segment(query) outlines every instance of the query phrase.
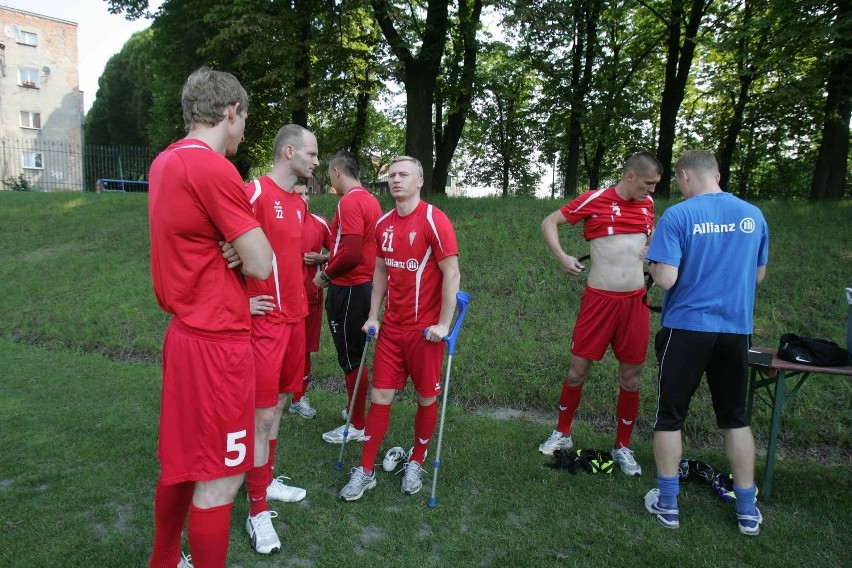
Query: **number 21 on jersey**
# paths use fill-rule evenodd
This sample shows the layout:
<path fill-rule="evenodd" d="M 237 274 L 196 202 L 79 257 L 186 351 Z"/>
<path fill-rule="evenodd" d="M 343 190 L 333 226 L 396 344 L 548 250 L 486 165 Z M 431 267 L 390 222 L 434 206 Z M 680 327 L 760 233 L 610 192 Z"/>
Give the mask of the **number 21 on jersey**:
<path fill-rule="evenodd" d="M 381 247 L 383 252 L 394 252 L 393 245 L 393 239 L 394 233 L 391 231 L 384 231 L 382 238 L 382 245 Z"/>

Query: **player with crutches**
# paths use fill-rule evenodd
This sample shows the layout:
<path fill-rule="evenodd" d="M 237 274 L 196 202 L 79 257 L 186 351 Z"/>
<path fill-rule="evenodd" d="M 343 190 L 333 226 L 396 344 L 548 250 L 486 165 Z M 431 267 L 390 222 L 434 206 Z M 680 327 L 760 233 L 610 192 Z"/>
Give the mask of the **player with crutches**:
<path fill-rule="evenodd" d="M 393 159 L 389 171 L 389 190 L 395 201 L 395 208 L 380 218 L 376 225 L 377 256 L 369 316 L 363 330 L 375 329 L 377 337 L 373 360 L 373 380 L 370 409 L 367 415 L 360 467 L 353 468 L 348 484 L 339 493 L 343 501 L 356 501 L 376 485 L 375 461 L 389 425 L 391 405 L 396 391 L 402 389 L 410 375 L 417 397 L 417 411 L 414 422 L 414 445 L 405 465 L 401 488 L 404 494 L 415 494 L 422 489 L 423 462 L 438 420 L 437 398 L 441 391 L 441 371 L 446 339 L 449 335 L 459 289 L 458 247 L 453 226 L 443 211 L 419 199 L 424 176 L 419 160 L 406 156 Z M 386 305 L 380 328 L 379 313 L 383 301 Z"/>

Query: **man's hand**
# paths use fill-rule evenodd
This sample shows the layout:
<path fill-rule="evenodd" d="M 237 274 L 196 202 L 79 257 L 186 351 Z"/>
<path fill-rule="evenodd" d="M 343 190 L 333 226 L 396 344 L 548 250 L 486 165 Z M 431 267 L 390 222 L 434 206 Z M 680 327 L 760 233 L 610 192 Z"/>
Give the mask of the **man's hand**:
<path fill-rule="evenodd" d="M 362 331 L 368 335 L 370 335 L 371 328 L 374 332 L 372 333 L 373 337 L 377 337 L 378 335 L 380 324 L 378 320 L 374 319 L 368 319 L 362 328 Z"/>
<path fill-rule="evenodd" d="M 449 326 L 439 323 L 429 327 L 425 330 L 424 337 L 427 340 L 433 342 L 439 342 L 449 335 Z"/>
<path fill-rule="evenodd" d="M 576 275 L 582 273 L 585 267 L 578 259 L 572 256 L 566 254 L 558 259 L 561 269 L 565 273 Z"/>
<path fill-rule="evenodd" d="M 303 258 L 305 264 L 309 266 L 315 266 L 324 264 L 327 262 L 327 258 L 323 254 L 311 251 L 313 252 L 304 253 Z"/>
<path fill-rule="evenodd" d="M 261 295 L 250 298 L 250 309 L 251 315 L 262 315 L 273 310 L 275 305 L 272 301 L 273 297 L 269 295 Z"/>
<path fill-rule="evenodd" d="M 313 279 L 313 284 L 318 288 L 326 288 L 329 286 L 329 282 L 326 276 L 324 279 L 324 272 L 320 270 L 316 274 Z"/>
<path fill-rule="evenodd" d="M 230 242 L 220 241 L 218 243 L 222 250 L 223 257 L 228 263 L 228 268 L 232 269 L 240 266 L 242 262 L 236 250 Z"/>

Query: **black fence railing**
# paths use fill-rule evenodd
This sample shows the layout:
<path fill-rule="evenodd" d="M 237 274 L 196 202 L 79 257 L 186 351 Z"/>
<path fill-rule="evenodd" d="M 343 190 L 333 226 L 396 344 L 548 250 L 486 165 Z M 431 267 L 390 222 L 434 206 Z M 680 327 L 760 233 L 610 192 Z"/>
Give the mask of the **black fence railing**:
<path fill-rule="evenodd" d="M 96 191 L 98 187 L 98 180 L 122 180 L 130 182 L 146 182 L 149 168 L 157 153 L 153 148 L 134 146 L 117 146 L 83 145 L 63 141 L 41 140 L 4 139 L 0 139 L 0 185 L 3 189 L 24 188 L 41 191 L 71 191 L 75 190 Z M 136 188 L 143 184 L 129 184 Z M 114 189 L 115 185 L 111 184 L 108 189 Z"/>

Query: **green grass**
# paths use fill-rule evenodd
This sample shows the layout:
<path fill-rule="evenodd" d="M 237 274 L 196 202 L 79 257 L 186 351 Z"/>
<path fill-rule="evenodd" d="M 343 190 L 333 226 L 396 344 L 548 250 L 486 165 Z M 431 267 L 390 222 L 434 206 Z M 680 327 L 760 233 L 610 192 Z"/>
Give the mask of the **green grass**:
<path fill-rule="evenodd" d="M 561 201 L 436 199 L 456 225 L 461 249 L 462 287 L 474 297 L 455 356 L 437 510 L 425 507 L 428 493 L 406 498 L 399 491 L 399 478 L 381 472 L 378 486 L 361 503 L 343 504 L 335 498 L 347 475 L 334 469 L 338 451 L 322 442 L 318 434 L 334 426 L 343 401 L 340 374 L 328 336 L 314 364 L 318 382 L 310 397 L 321 414 L 313 422 L 286 415 L 278 457 L 280 468 L 310 492 L 306 503 L 277 506 L 284 553 L 266 559 L 252 553 L 241 524 L 247 509 L 242 493 L 235 506 L 229 566 L 361 566 L 365 565 L 502 566 L 598 565 L 602 562 L 650 565 L 842 565 L 849 561 L 851 515 L 849 494 L 852 409 L 849 381 L 813 378 L 785 413 L 772 503 L 762 505 L 767 522 L 759 539 L 739 538 L 730 509 L 697 484 L 683 486 L 681 530 L 663 530 L 645 513 L 640 500 L 654 479 L 650 427 L 656 393 L 652 353 L 643 375 L 642 408 L 634 446 L 647 474 L 640 479 L 569 474 L 548 469 L 534 448 L 552 429 L 553 409 L 566 368 L 571 331 L 583 283 L 560 274 L 542 241 L 537 225 Z M 0 229 L 5 238 L 0 254 L 0 467 L 0 566 L 141 566 L 146 562 L 152 534 L 152 498 L 158 470 L 155 457 L 159 386 L 160 341 L 168 318 L 158 310 L 150 286 L 145 196 L 128 195 L 50 194 L 0 192 Z M 757 293 L 755 344 L 773 346 L 785 330 L 845 343 L 847 308 L 842 289 L 852 284 L 852 204 L 760 203 L 771 227 L 769 276 Z M 615 365 L 610 355 L 593 370 L 574 429 L 579 446 L 609 448 L 614 433 Z M 695 401 L 685 432 L 687 454 L 724 469 L 725 461 L 709 403 Z M 388 438 L 382 448 L 410 445 L 414 403 L 408 391 L 396 405 Z M 761 407 L 754 418 L 759 449 L 764 447 L 769 414 Z M 569 251 L 587 251 L 579 230 L 562 231 Z M 330 217 L 336 202 L 333 197 L 314 197 L 311 209 Z M 510 421 L 493 419 L 494 409 L 520 409 Z M 347 452 L 346 470 L 357 462 L 358 447 Z"/>

